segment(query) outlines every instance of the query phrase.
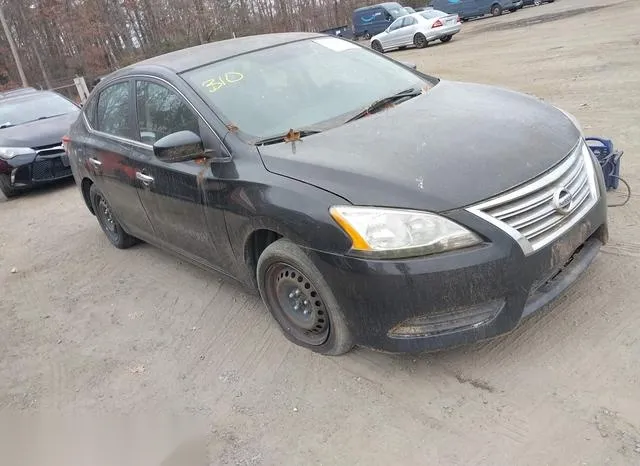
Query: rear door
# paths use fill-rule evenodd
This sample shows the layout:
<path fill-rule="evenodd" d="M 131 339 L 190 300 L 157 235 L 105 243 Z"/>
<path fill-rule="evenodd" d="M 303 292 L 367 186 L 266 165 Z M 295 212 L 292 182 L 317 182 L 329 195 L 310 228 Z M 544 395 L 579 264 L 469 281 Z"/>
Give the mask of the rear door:
<path fill-rule="evenodd" d="M 112 211 L 128 232 L 135 236 L 148 237 L 153 235 L 153 230 L 137 193 L 135 174 L 138 164 L 134 157 L 134 148 L 139 144 L 134 140 L 133 93 L 133 80 L 123 79 L 112 84 L 100 91 L 90 127 L 90 134 L 86 139 L 84 145 L 85 162 L 95 182 L 109 203 Z"/>
<path fill-rule="evenodd" d="M 402 18 L 402 25 L 399 31 L 398 42 L 398 46 L 407 46 L 412 45 L 414 36 L 417 31 L 418 23 L 417 19 L 412 16 L 406 16 Z"/>
<path fill-rule="evenodd" d="M 144 145 L 136 150 L 136 156 L 144 161 L 144 166 L 136 172 L 140 197 L 159 240 L 167 247 L 205 265 L 225 271 L 231 270 L 232 264 L 228 253 L 230 249 L 223 212 L 218 205 L 209 207 L 207 213 L 204 204 L 206 186 L 210 185 L 211 171 L 210 163 L 206 160 L 169 163 L 161 161 L 155 157 L 152 146 L 154 142 L 172 133 L 185 130 L 191 131 L 201 136 L 206 145 L 215 136 L 186 100 L 172 87 L 165 82 L 151 78 L 138 78 L 135 83 L 136 103 L 136 120 L 139 139 Z"/>
<path fill-rule="evenodd" d="M 477 16 L 481 16 L 490 13 L 491 6 L 496 0 L 466 0 L 466 6 L 469 12 L 468 16 L 472 17 Z"/>

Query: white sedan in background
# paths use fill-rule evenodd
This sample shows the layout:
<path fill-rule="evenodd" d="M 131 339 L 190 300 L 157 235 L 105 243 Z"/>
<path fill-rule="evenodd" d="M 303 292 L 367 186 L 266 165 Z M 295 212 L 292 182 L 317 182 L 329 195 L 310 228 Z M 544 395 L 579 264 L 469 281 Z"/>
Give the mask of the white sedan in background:
<path fill-rule="evenodd" d="M 413 45 L 418 48 L 424 48 L 431 42 L 437 40 L 444 42 L 450 41 L 454 35 L 461 30 L 461 21 L 457 14 L 450 15 L 439 10 L 429 9 L 423 11 L 404 16 L 397 19 L 383 32 L 372 37 L 370 44 L 372 49 L 383 53 L 391 49 L 402 48 Z"/>

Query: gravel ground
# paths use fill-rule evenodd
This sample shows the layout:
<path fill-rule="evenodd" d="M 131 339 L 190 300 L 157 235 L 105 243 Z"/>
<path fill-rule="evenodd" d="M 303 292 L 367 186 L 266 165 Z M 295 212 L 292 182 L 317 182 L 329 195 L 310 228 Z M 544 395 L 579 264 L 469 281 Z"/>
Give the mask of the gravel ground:
<path fill-rule="evenodd" d="M 634 194 L 627 206 L 610 210 L 611 241 L 584 277 L 551 310 L 532 317 L 511 334 L 487 343 L 419 357 L 392 356 L 361 349 L 341 358 L 322 357 L 294 346 L 283 337 L 257 297 L 239 287 L 145 244 L 123 252 L 110 246 L 72 183 L 34 192 L 9 202 L 0 201 L 0 386 L 1 448 L 11 460 L 3 464 L 233 465 L 292 464 L 356 465 L 391 464 L 571 465 L 640 464 L 640 312 L 640 275 L 639 196 Z M 564 0 L 500 17 L 470 21 L 451 43 L 390 54 L 442 78 L 495 84 L 534 94 L 577 115 L 589 134 L 609 136 L 625 151 L 622 175 L 640 190 L 640 7 L 639 1 Z M 620 202 L 621 194 L 610 194 L 610 202 Z"/>

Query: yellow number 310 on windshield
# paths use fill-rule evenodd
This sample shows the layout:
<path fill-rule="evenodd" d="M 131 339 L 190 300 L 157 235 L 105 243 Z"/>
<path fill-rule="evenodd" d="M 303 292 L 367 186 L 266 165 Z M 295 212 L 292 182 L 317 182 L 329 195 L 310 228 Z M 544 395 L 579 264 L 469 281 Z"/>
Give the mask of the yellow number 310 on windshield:
<path fill-rule="evenodd" d="M 243 74 L 239 72 L 227 72 L 215 78 L 210 79 L 203 81 L 203 86 L 208 88 L 209 92 L 215 92 L 221 88 L 230 84 L 233 84 L 240 81 L 244 78 Z"/>

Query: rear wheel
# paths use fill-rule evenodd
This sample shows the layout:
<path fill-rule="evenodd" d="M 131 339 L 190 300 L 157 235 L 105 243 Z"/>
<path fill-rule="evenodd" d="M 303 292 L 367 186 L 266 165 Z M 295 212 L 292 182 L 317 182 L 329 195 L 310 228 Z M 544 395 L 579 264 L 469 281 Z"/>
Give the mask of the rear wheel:
<path fill-rule="evenodd" d="M 12 198 L 18 195 L 18 192 L 11 184 L 10 176 L 6 174 L 0 174 L 0 189 L 4 195 L 7 199 Z"/>
<path fill-rule="evenodd" d="M 533 2 L 535 6 L 540 6 L 542 2 L 541 0 L 534 0 L 534 2 Z"/>
<path fill-rule="evenodd" d="M 449 42 L 452 38 L 454 36 L 450 35 L 448 35 L 443 37 L 442 38 L 441 36 L 440 41 L 444 43 Z"/>
<path fill-rule="evenodd" d="M 363 38 L 366 40 L 370 40 L 372 36 L 371 35 L 368 31 L 365 31 L 363 35 Z"/>
<path fill-rule="evenodd" d="M 494 16 L 498 16 L 502 15 L 503 10 L 500 4 L 494 4 L 491 8 L 491 14 Z"/>
<path fill-rule="evenodd" d="M 339 355 L 348 352 L 353 346 L 353 340 L 343 313 L 330 288 L 319 271 L 305 253 L 297 246 L 288 240 L 280 239 L 267 247 L 259 257 L 256 273 L 259 291 L 265 304 L 280 326 L 285 335 L 290 341 L 316 352 L 329 355 Z"/>
<path fill-rule="evenodd" d="M 126 233 L 120 224 L 116 219 L 109 204 L 103 195 L 95 185 L 92 185 L 90 189 L 90 198 L 96 216 L 103 231 L 111 243 L 117 248 L 122 249 L 126 249 L 132 246 L 138 242 L 138 239 Z"/>
<path fill-rule="evenodd" d="M 419 33 L 414 36 L 413 42 L 416 48 L 425 48 L 428 44 L 428 42 L 426 38 L 423 34 Z"/>
<path fill-rule="evenodd" d="M 384 53 L 384 50 L 380 42 L 376 40 L 377 41 L 373 41 L 371 45 L 372 49 L 378 52 L 383 53 Z"/>

